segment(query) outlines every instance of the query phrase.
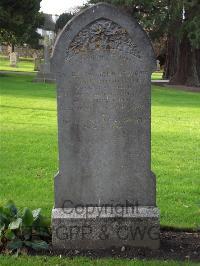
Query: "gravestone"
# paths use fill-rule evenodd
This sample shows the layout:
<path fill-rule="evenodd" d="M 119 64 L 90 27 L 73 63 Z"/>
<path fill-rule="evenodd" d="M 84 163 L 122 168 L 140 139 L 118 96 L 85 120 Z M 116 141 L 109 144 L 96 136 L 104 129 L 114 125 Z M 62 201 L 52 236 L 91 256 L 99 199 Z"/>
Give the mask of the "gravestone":
<path fill-rule="evenodd" d="M 59 153 L 59 172 L 55 178 L 55 204 L 52 213 L 52 220 L 53 234 L 52 241 L 54 249 L 94 249 L 125 245 L 141 247 L 159 248 L 159 212 L 156 206 L 156 188 L 155 177 L 151 170 L 151 72 L 156 69 L 156 62 L 151 44 L 146 34 L 135 20 L 114 7 L 107 4 L 100 3 L 87 9 L 72 19 L 64 28 L 55 44 L 51 64 L 52 70 L 55 74 L 57 87 L 58 123 Z"/>
<path fill-rule="evenodd" d="M 41 58 L 37 58 L 39 57 L 35 58 L 34 59 L 34 71 L 39 71 L 40 69 L 41 62 Z"/>
<path fill-rule="evenodd" d="M 17 53 L 13 52 L 11 52 L 10 55 L 10 66 L 13 67 L 17 67 L 17 60 L 18 62 L 17 57 Z"/>
<path fill-rule="evenodd" d="M 45 35 L 43 44 L 44 46 L 44 62 L 39 66 L 39 70 L 34 80 L 34 82 L 54 83 L 55 82 L 55 78 L 53 73 L 51 72 L 50 67 L 50 50 L 51 44 L 49 39 L 47 35 Z"/>
<path fill-rule="evenodd" d="M 160 61 L 158 60 L 156 60 L 157 68 L 156 70 L 159 71 L 161 70 Z"/>
<path fill-rule="evenodd" d="M 34 66 L 34 71 L 39 71 L 40 70 L 41 60 L 41 59 L 36 52 L 33 54 Z"/>

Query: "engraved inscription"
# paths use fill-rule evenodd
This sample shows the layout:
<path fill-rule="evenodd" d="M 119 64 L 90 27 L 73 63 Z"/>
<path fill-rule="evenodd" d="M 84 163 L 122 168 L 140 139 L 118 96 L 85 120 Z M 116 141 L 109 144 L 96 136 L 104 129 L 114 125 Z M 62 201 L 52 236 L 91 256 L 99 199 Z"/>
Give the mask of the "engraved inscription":
<path fill-rule="evenodd" d="M 90 24 L 83 29 L 78 34 L 73 40 L 67 50 L 67 54 L 66 59 L 72 58 L 75 54 L 81 53 L 102 50 L 106 50 L 113 51 L 117 50 L 129 54 L 131 54 L 138 58 L 141 58 L 140 52 L 136 46 L 126 30 L 114 22 L 107 19 L 99 19 L 94 22 Z"/>
<path fill-rule="evenodd" d="M 63 90 L 63 97 L 66 99 L 71 99 L 70 102 L 64 104 L 63 110 L 69 111 L 68 115 L 70 116 L 72 111 L 75 114 L 79 113 L 78 118 L 78 123 L 80 128 L 89 129 L 111 128 L 120 129 L 126 128 L 127 126 L 139 124 L 143 124 L 148 119 L 148 115 L 142 118 L 143 108 L 133 104 L 135 98 L 144 97 L 142 89 L 141 91 L 136 84 L 140 84 L 140 86 L 146 86 L 146 80 L 139 77 L 144 76 L 148 73 L 142 70 L 122 70 L 122 72 L 116 72 L 113 70 L 103 70 L 101 71 L 93 73 L 87 70 L 83 73 L 79 70 L 71 72 L 71 78 L 73 81 L 73 86 L 71 90 Z M 91 114 L 98 113 L 98 120 L 94 117 L 90 117 Z M 65 123 L 69 123 L 69 118 L 66 118 Z M 82 113 L 88 114 L 85 116 L 79 115 Z M 113 116 L 112 110 L 115 110 L 115 115 Z M 77 123 L 76 118 L 74 123 Z"/>

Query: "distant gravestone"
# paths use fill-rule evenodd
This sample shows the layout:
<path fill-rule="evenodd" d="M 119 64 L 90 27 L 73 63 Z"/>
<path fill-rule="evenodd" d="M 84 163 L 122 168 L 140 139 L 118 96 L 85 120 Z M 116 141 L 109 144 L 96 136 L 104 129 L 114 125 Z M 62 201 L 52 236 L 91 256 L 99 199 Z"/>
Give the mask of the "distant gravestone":
<path fill-rule="evenodd" d="M 159 212 L 156 206 L 156 190 L 155 177 L 151 170 L 151 72 L 156 69 L 156 62 L 151 44 L 146 34 L 135 20 L 110 5 L 101 3 L 88 8 L 70 21 L 63 29 L 55 45 L 51 65 L 56 77 L 58 106 L 59 165 L 59 172 L 55 178 L 55 204 L 52 214 L 53 237 L 52 241 L 54 249 L 93 249 L 127 245 L 131 246 L 157 248 L 159 247 Z"/>
<path fill-rule="evenodd" d="M 157 67 L 157 71 L 160 71 L 161 70 L 160 61 L 158 60 L 156 60 Z"/>
<path fill-rule="evenodd" d="M 39 71 L 40 69 L 41 62 L 41 58 L 39 57 L 38 57 L 37 53 L 35 53 L 33 54 L 34 66 L 34 71 Z"/>
<path fill-rule="evenodd" d="M 17 67 L 17 54 L 18 53 L 12 52 L 10 54 L 10 66 L 13 67 Z"/>
<path fill-rule="evenodd" d="M 39 71 L 40 70 L 41 62 L 41 58 L 35 58 L 34 61 L 34 71 Z"/>
<path fill-rule="evenodd" d="M 44 48 L 44 62 L 42 63 L 38 66 L 39 70 L 33 82 L 55 83 L 55 78 L 53 74 L 50 69 L 50 47 L 51 47 L 49 38 L 46 34 L 43 42 Z"/>

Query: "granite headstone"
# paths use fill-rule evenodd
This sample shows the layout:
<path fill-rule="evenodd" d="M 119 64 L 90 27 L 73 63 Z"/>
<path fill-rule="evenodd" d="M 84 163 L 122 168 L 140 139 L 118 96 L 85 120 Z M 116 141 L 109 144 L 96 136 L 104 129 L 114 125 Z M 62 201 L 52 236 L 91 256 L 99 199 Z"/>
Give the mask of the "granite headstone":
<path fill-rule="evenodd" d="M 51 62 L 52 71 L 56 76 L 57 92 L 59 155 L 59 172 L 55 178 L 55 204 L 52 214 L 53 237 L 52 241 L 54 249 L 93 249 L 127 245 L 131 246 L 157 248 L 159 247 L 159 212 L 156 206 L 156 188 L 155 177 L 151 170 L 151 72 L 156 69 L 156 62 L 151 44 L 146 34 L 136 20 L 111 5 L 100 3 L 85 10 L 74 18 L 66 25 L 56 41 Z"/>

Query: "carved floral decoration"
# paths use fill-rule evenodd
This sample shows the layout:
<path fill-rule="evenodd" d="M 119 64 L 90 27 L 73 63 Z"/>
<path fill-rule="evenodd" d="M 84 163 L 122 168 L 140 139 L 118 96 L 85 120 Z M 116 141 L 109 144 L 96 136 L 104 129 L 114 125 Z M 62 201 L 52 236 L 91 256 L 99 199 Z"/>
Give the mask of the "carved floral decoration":
<path fill-rule="evenodd" d="M 117 24 L 110 20 L 104 19 L 99 19 L 85 27 L 83 30 L 81 30 L 71 43 L 67 52 L 67 59 L 71 57 L 76 54 L 96 50 L 118 50 L 122 52 L 131 54 L 139 58 L 140 58 L 140 53 L 130 37 L 127 31 L 123 28 Z"/>

